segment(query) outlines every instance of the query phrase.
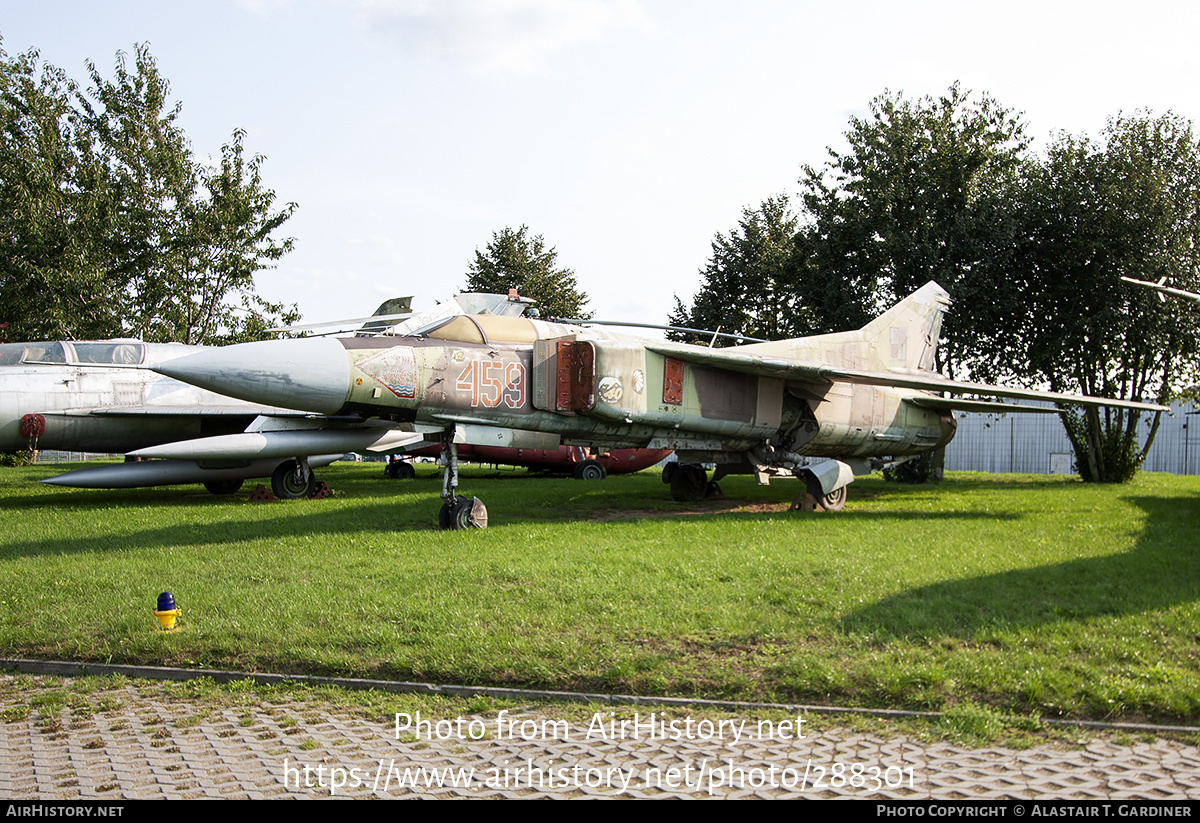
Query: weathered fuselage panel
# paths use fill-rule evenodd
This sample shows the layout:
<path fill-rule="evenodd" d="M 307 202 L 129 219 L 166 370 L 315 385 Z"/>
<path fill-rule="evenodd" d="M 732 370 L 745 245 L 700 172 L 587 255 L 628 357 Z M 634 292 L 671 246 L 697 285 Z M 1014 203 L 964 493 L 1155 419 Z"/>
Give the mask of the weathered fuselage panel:
<path fill-rule="evenodd" d="M 819 429 L 817 436 L 796 451 L 813 456 L 846 457 L 903 456 L 927 451 L 948 442 L 953 437 L 955 426 L 953 414 L 919 408 L 903 400 L 914 393 L 890 388 L 857 384 L 834 383 L 814 410 Z"/>
<path fill-rule="evenodd" d="M 817 430 L 795 451 L 812 456 L 866 457 L 909 454 L 929 449 L 953 435 L 953 417 L 907 404 L 901 391 L 891 388 L 843 383 L 790 387 L 782 379 L 700 366 L 651 351 L 635 340 L 605 338 L 587 339 L 571 334 L 522 342 L 402 338 L 392 344 L 369 338 L 343 341 L 352 365 L 352 383 L 345 410 L 426 424 L 476 423 L 556 433 L 568 442 L 611 446 L 721 450 L 749 449 L 780 434 L 786 396 L 791 388 L 807 399 Z"/>

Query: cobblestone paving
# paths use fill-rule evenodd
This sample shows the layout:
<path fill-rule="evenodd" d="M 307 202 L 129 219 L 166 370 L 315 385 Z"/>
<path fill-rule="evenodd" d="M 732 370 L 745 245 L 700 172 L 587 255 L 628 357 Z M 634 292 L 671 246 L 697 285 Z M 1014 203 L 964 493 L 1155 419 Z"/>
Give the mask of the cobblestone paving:
<path fill-rule="evenodd" d="M 1200 799 L 1200 749 L 1166 741 L 1120 746 L 1104 735 L 1090 735 L 1084 748 L 966 749 L 942 743 L 927 746 L 899 735 L 887 739 L 836 729 L 806 732 L 804 739 L 788 739 L 781 729 L 758 740 L 755 719 L 748 721 L 737 744 L 730 729 L 718 740 L 715 729 L 697 726 L 677 740 L 648 739 L 645 725 L 638 739 L 585 739 L 588 722 L 512 712 L 501 727 L 494 714 L 440 741 L 432 728 L 419 739 L 397 734 L 393 717 L 371 722 L 307 702 L 214 708 L 205 701 L 151 698 L 132 685 L 102 693 L 101 704 L 74 713 L 68 700 L 57 712 L 40 712 L 37 695 L 52 691 L 42 680 L 19 690 L 3 675 L 0 696 L 0 797 L 7 799 L 266 798 L 395 797 L 466 798 L 511 797 L 716 798 L 767 797 L 942 799 Z M 483 729 L 488 736 L 472 740 Z"/>

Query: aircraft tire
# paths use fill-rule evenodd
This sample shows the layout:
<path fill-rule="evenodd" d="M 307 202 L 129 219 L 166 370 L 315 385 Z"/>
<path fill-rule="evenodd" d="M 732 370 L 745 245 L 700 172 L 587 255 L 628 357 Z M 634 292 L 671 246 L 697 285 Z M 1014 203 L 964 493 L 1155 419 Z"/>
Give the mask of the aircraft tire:
<path fill-rule="evenodd" d="M 482 529 L 487 527 L 488 523 L 488 516 L 486 508 L 482 502 L 476 498 L 470 498 L 469 502 L 462 506 L 462 510 L 459 515 L 460 528 L 475 528 Z"/>
<path fill-rule="evenodd" d="M 392 479 L 413 479 L 415 476 L 415 471 L 410 463 L 403 461 L 393 461 L 385 465 L 385 477 Z"/>
<path fill-rule="evenodd" d="M 487 527 L 488 521 L 487 509 L 481 501 L 473 497 L 458 498 L 453 507 L 448 503 L 443 503 L 438 515 L 439 527 L 444 530 L 448 529 L 461 530 L 477 528 L 482 529 Z"/>
<path fill-rule="evenodd" d="M 221 496 L 233 494 L 240 490 L 244 481 L 240 479 L 229 479 L 227 480 L 220 480 L 206 481 L 202 483 L 203 487 L 211 494 Z"/>
<path fill-rule="evenodd" d="M 689 464 L 679 464 L 673 473 L 670 482 L 672 498 L 680 502 L 693 502 L 705 499 L 707 488 L 707 473 L 701 466 Z"/>
<path fill-rule="evenodd" d="M 822 507 L 829 511 L 840 511 L 844 508 L 847 497 L 847 487 L 843 486 L 820 498 Z"/>
<path fill-rule="evenodd" d="M 574 470 L 574 475 L 576 479 L 585 480 L 602 480 L 606 478 L 607 472 L 603 465 L 597 461 L 589 459 L 577 464 Z"/>
<path fill-rule="evenodd" d="M 670 462 L 663 466 L 661 477 L 663 483 L 669 485 L 671 482 L 678 464 L 677 462 Z"/>
<path fill-rule="evenodd" d="M 288 460 L 277 466 L 272 475 L 271 483 L 273 493 L 280 499 L 299 499 L 309 497 L 315 491 L 316 483 L 315 477 L 310 470 L 306 482 L 296 476 L 296 461 Z"/>
<path fill-rule="evenodd" d="M 806 474 L 806 483 L 808 491 L 825 511 L 840 511 L 844 509 L 848 493 L 846 485 L 825 494 L 818 480 L 810 474 Z"/>

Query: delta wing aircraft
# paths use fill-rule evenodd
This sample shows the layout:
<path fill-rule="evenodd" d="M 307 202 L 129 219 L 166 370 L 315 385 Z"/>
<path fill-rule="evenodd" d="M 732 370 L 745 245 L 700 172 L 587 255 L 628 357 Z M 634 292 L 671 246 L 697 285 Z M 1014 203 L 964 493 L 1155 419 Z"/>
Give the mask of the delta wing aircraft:
<path fill-rule="evenodd" d="M 0 450 L 41 449 L 121 453 L 178 439 L 220 435 L 244 431 L 262 415 L 289 415 L 304 417 L 304 413 L 232 400 L 136 367 L 150 358 L 159 362 L 201 350 L 197 347 L 168 344 L 148 344 L 133 340 L 51 341 L 0 345 Z M 118 488 L 198 481 L 214 494 L 234 493 L 247 477 L 268 477 L 292 455 L 279 459 L 208 464 L 165 462 L 127 464 L 94 468 L 49 479 L 50 484 Z M 330 454 L 313 458 L 317 465 L 326 465 L 341 455 Z"/>
<path fill-rule="evenodd" d="M 278 340 L 213 349 L 150 366 L 162 374 L 251 402 L 293 405 L 333 419 L 374 419 L 409 424 L 428 439 L 442 442 L 445 463 L 439 524 L 453 528 L 485 527 L 488 513 L 480 500 L 458 495 L 457 444 L 466 443 L 550 449 L 558 445 L 675 449 L 680 463 L 670 480 L 673 497 L 684 500 L 703 498 L 709 483 L 703 464 L 717 464 L 717 475 L 752 472 L 763 483 L 773 476 L 799 477 L 826 509 L 842 508 L 853 475 L 930 451 L 949 442 L 955 432 L 954 410 L 1046 411 L 1042 408 L 942 396 L 960 394 L 1160 410 L 1165 406 L 953 381 L 933 372 L 934 354 L 949 294 L 932 281 L 860 330 L 717 349 L 619 335 L 608 331 L 520 317 L 458 315 L 433 322 L 404 337 Z"/>
<path fill-rule="evenodd" d="M 0 345 L 0 450 L 39 449 L 125 453 L 194 438 L 218 441 L 228 437 L 280 438 L 285 430 L 302 429 L 310 416 L 305 412 L 235 400 L 138 368 L 148 359 L 160 362 L 204 350 L 200 347 L 171 344 L 149 344 L 134 340 L 52 341 Z M 160 460 L 93 467 L 47 479 L 49 484 L 88 488 L 121 488 L 198 482 L 215 495 L 237 492 L 246 478 L 271 477 L 273 489 L 279 497 L 297 497 L 311 492 L 314 483 L 296 481 L 295 456 L 303 450 L 307 466 L 327 466 L 347 452 L 375 445 L 390 446 L 420 438 L 374 420 L 370 428 L 326 434 L 304 443 L 293 439 L 285 454 L 262 449 L 173 460 Z"/>

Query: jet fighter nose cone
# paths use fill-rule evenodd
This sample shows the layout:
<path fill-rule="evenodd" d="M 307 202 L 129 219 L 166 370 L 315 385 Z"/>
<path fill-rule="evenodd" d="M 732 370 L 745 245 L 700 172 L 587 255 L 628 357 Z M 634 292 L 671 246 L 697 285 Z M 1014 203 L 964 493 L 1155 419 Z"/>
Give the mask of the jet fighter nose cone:
<path fill-rule="evenodd" d="M 247 343 L 207 350 L 169 361 L 151 364 L 150 368 L 157 373 L 228 396 L 255 403 L 329 414 L 338 412 L 345 403 L 350 387 L 350 368 L 345 349 L 337 340 L 329 338 L 301 338 Z"/>

